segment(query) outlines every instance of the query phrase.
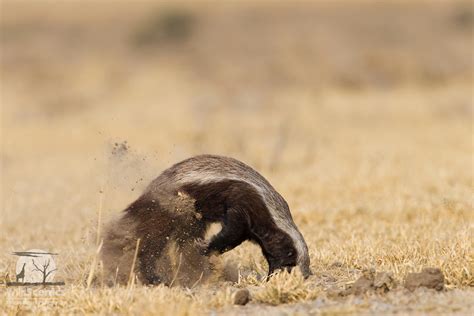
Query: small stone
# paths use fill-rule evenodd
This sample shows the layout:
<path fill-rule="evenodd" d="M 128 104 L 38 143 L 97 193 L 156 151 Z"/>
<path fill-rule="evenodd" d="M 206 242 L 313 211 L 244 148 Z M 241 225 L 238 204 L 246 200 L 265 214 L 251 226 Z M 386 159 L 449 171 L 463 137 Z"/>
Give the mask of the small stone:
<path fill-rule="evenodd" d="M 332 263 L 331 266 L 331 267 L 340 268 L 344 266 L 344 265 L 343 263 L 339 261 L 336 261 Z"/>
<path fill-rule="evenodd" d="M 236 305 L 246 305 L 250 300 L 250 293 L 248 289 L 240 289 L 236 291 L 233 296 L 233 303 Z"/>
<path fill-rule="evenodd" d="M 323 274 L 322 273 L 321 278 L 323 278 L 324 282 L 330 282 L 332 283 L 337 281 L 337 279 L 331 275 L 327 274 Z"/>
<path fill-rule="evenodd" d="M 344 290 L 334 285 L 327 289 L 326 293 L 329 298 L 336 298 L 342 296 L 349 295 Z"/>
<path fill-rule="evenodd" d="M 405 288 L 409 289 L 410 291 L 414 291 L 416 288 L 423 287 L 440 291 L 444 288 L 444 276 L 441 270 L 437 268 L 425 268 L 419 273 L 409 273 L 406 277 L 404 283 Z"/>

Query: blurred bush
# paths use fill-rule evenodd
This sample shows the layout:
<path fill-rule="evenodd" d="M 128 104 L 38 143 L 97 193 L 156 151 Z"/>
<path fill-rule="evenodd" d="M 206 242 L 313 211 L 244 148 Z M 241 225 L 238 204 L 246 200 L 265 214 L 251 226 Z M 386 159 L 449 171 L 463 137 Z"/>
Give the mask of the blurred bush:
<path fill-rule="evenodd" d="M 192 14 L 182 9 L 169 9 L 165 11 L 160 10 L 153 12 L 149 18 L 145 19 L 133 34 L 132 37 L 133 42 L 136 46 L 141 47 L 152 46 L 157 44 L 182 42 L 188 40 L 192 35 L 196 20 Z"/>
<path fill-rule="evenodd" d="M 453 20 L 455 25 L 460 28 L 468 30 L 472 32 L 472 28 L 474 24 L 474 9 L 472 5 L 463 5 L 458 7 L 454 15 Z"/>

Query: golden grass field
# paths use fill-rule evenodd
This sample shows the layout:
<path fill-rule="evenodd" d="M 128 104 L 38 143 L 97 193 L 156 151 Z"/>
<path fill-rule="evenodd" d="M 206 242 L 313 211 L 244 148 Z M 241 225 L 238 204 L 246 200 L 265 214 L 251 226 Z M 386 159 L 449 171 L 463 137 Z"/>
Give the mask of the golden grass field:
<path fill-rule="evenodd" d="M 168 315 L 221 314 L 301 315 L 312 314 L 470 314 L 474 313 L 473 110 L 473 8 L 468 2 L 382 2 L 360 1 L 283 3 L 279 2 L 248 2 L 154 5 L 149 2 L 31 2 L 1 1 L 1 157 L 0 312 L 7 314 L 41 313 L 50 314 L 157 314 Z M 132 202 L 155 176 L 174 163 L 201 152 L 227 155 L 242 160 L 261 172 L 288 201 L 296 222 L 309 245 L 313 276 L 304 281 L 298 273 L 277 275 L 268 282 L 259 280 L 266 274 L 266 264 L 256 245 L 244 244 L 218 258 L 215 280 L 189 288 L 145 287 L 140 284 L 111 288 L 101 285 L 96 253 L 102 225 Z M 382 294 L 336 297 L 329 295 L 332 288 L 344 288 L 356 280 L 364 269 L 391 272 L 400 284 L 406 274 L 427 267 L 439 267 L 447 280 L 445 291 L 418 289 L 413 293 L 401 288 Z M 54 297 L 28 293 L 22 288 L 6 287 L 4 282 L 14 279 L 16 258 L 10 253 L 34 248 L 56 252 L 57 278 L 67 284 L 54 290 Z M 237 288 L 249 288 L 252 300 L 247 306 L 234 306 L 232 297 Z M 115 152 L 113 144 L 127 141 L 128 151 Z M 234 274 L 234 282 L 222 280 L 225 274 Z"/>

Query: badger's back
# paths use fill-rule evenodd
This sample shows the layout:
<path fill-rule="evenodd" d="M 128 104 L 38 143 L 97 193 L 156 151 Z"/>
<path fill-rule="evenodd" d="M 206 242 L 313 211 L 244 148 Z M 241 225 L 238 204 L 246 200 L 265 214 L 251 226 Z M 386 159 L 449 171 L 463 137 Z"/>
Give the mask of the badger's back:
<path fill-rule="evenodd" d="M 147 189 L 147 191 L 167 190 L 175 190 L 187 184 L 203 184 L 231 180 L 245 182 L 255 188 L 262 196 L 270 199 L 274 203 L 283 208 L 286 215 L 291 216 L 285 201 L 266 179 L 251 167 L 235 159 L 228 157 L 213 155 L 199 155 L 180 162 L 167 169 L 157 178 L 153 181 Z"/>

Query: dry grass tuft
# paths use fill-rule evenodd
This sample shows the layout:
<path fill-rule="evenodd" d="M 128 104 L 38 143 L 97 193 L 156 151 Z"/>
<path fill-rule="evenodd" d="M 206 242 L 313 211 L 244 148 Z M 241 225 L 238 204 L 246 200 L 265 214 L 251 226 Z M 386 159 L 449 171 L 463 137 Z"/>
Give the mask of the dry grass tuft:
<path fill-rule="evenodd" d="M 296 269 L 290 272 L 285 271 L 276 273 L 270 278 L 268 282 L 264 281 L 260 285 L 261 289 L 256 292 L 253 296 L 257 302 L 273 305 L 292 303 L 316 299 L 321 292 L 320 288 L 315 287 L 313 283 L 305 280 L 299 270 Z"/>

